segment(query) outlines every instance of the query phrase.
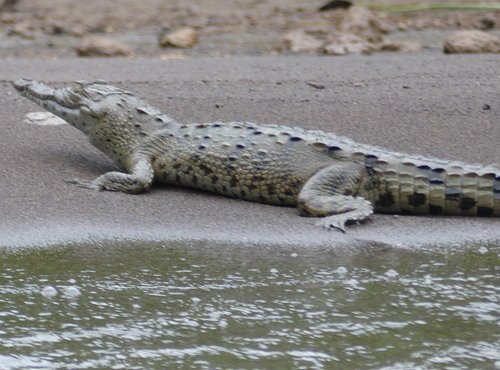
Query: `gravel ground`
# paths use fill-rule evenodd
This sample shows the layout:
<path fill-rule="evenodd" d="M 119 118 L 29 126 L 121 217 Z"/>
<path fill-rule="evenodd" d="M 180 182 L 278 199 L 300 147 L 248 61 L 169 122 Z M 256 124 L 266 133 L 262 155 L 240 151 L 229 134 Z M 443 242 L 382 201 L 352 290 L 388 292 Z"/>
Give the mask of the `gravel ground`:
<path fill-rule="evenodd" d="M 283 41 L 287 31 L 304 30 L 322 39 L 327 39 L 338 30 L 345 15 L 345 10 L 319 12 L 318 8 L 327 1 L 320 0 L 205 0 L 200 2 L 149 0 L 138 1 L 130 0 L 89 0 L 85 1 L 71 0 L 20 0 L 13 11 L 0 11 L 0 57 L 34 57 L 48 59 L 71 57 L 76 55 L 75 50 L 85 37 L 91 35 L 105 35 L 125 44 L 133 50 L 132 57 L 170 58 L 206 56 L 280 54 L 289 52 Z M 443 39 L 450 31 L 461 29 L 487 29 L 497 34 L 500 27 L 500 11 L 487 10 L 471 11 L 436 10 L 398 13 L 376 12 L 375 17 L 383 29 L 383 37 L 389 39 L 420 41 L 424 48 L 440 47 Z M 185 26 L 194 28 L 199 34 L 199 41 L 194 47 L 183 50 L 159 47 L 159 40 L 166 32 Z M 370 1 L 356 2 L 356 4 L 388 4 L 414 2 L 409 0 Z"/>

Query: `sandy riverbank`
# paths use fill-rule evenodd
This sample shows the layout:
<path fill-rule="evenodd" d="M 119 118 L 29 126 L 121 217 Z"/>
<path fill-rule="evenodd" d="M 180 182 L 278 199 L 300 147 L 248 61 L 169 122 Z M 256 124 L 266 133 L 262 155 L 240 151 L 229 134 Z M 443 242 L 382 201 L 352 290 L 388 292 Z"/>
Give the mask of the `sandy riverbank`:
<path fill-rule="evenodd" d="M 206 240 L 248 243 L 315 245 L 417 246 L 477 244 L 500 241 L 500 224 L 498 219 L 485 219 L 442 217 L 396 217 L 376 214 L 371 223 L 350 228 L 348 233 L 328 232 L 314 225 L 315 220 L 299 217 L 295 209 L 255 204 L 184 189 L 154 188 L 151 193 L 137 196 L 113 193 L 96 193 L 68 185 L 62 180 L 76 177 L 90 179 L 114 168 L 113 164 L 90 145 L 80 133 L 68 126 L 43 127 L 23 123 L 24 114 L 41 109 L 19 96 L 10 85 L 10 81 L 21 76 L 59 83 L 82 79 L 105 79 L 132 91 L 179 120 L 189 122 L 243 120 L 318 128 L 348 136 L 358 141 L 398 150 L 471 162 L 500 163 L 498 147 L 500 112 L 498 85 L 498 57 L 493 55 L 447 56 L 435 53 L 421 53 L 417 55 L 389 54 L 335 58 L 308 56 L 200 58 L 183 60 L 71 59 L 62 61 L 0 60 L 0 105 L 1 109 L 0 182 L 0 245 L 56 244 L 71 241 L 114 239 L 165 240 Z M 319 80 L 326 88 L 318 90 L 306 83 Z"/>

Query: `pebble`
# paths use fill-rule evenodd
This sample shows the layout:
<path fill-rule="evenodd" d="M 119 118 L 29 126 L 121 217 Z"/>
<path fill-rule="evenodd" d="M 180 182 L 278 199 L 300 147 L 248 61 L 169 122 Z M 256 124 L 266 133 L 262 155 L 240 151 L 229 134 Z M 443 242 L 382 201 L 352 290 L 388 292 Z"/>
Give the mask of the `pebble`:
<path fill-rule="evenodd" d="M 195 29 L 188 27 L 183 27 L 172 31 L 161 37 L 159 42 L 161 47 L 191 48 L 198 43 L 199 36 L 197 31 Z"/>
<path fill-rule="evenodd" d="M 314 81 L 309 81 L 307 82 L 306 83 L 306 84 L 314 88 L 319 89 L 324 89 L 325 87 L 326 86 L 318 82 Z"/>
<path fill-rule="evenodd" d="M 453 33 L 444 40 L 443 47 L 444 53 L 500 53 L 500 37 L 478 30 L 473 30 L 467 31 L 458 31 Z"/>
<path fill-rule="evenodd" d="M 289 32 L 284 36 L 283 41 L 285 48 L 293 52 L 312 52 L 320 50 L 324 43 L 313 36 L 308 34 L 302 29 L 298 29 Z"/>
<path fill-rule="evenodd" d="M 319 11 L 329 11 L 337 9 L 345 9 L 350 7 L 353 5 L 351 1 L 341 0 L 332 0 L 321 6 L 318 10 Z"/>
<path fill-rule="evenodd" d="M 347 33 L 333 33 L 329 38 L 327 44 L 322 49 L 324 54 L 331 55 L 343 55 L 353 53 L 364 53 L 368 52 L 370 48 L 370 44 L 363 38 L 353 34 Z"/>
<path fill-rule="evenodd" d="M 30 124 L 36 125 L 47 126 L 55 126 L 67 124 L 67 122 L 60 118 L 49 112 L 43 111 L 45 112 L 30 112 L 25 115 L 23 122 Z"/>
<path fill-rule="evenodd" d="M 421 51 L 422 45 L 419 41 L 413 40 L 408 40 L 394 41 L 386 40 L 378 44 L 373 47 L 378 51 L 402 52 L 416 52 Z"/>
<path fill-rule="evenodd" d="M 477 27 L 481 30 L 490 30 L 495 28 L 496 23 L 496 19 L 494 13 L 490 13 L 485 15 L 478 21 Z"/>
<path fill-rule="evenodd" d="M 7 35 L 10 36 L 16 36 L 20 37 L 24 39 L 28 39 L 30 40 L 35 38 L 35 34 L 28 23 L 22 23 L 15 25 L 12 29 L 8 30 Z"/>
<path fill-rule="evenodd" d="M 378 42 L 382 41 L 381 34 L 387 32 L 387 27 L 375 13 L 364 7 L 353 6 L 346 11 L 339 28 L 341 32 L 348 34 L 353 34 L 361 37 L 365 40 L 372 42 Z"/>
<path fill-rule="evenodd" d="M 121 42 L 114 39 L 110 37 L 93 35 L 85 38 L 82 41 L 76 48 L 76 51 L 79 56 L 86 57 L 106 57 L 129 56 L 132 54 L 132 49 L 128 46 Z"/>

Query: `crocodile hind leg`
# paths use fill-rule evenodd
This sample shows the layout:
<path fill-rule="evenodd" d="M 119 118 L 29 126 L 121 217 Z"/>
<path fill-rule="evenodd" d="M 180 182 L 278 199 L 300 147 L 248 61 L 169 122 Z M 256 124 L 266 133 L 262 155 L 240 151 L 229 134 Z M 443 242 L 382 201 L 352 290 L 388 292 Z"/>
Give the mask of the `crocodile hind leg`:
<path fill-rule="evenodd" d="M 367 175 L 364 167 L 359 164 L 351 162 L 345 162 L 326 167 L 320 170 L 305 183 L 298 196 L 298 202 L 297 206 L 302 216 L 323 217 L 317 224 L 328 228 L 337 228 L 345 232 L 345 223 L 363 221 L 373 213 L 373 207 L 371 203 L 365 199 L 356 195 L 364 184 L 366 180 Z"/>
<path fill-rule="evenodd" d="M 149 190 L 152 184 L 154 173 L 153 169 L 150 163 L 147 159 L 140 159 L 134 166 L 131 174 L 116 171 L 108 172 L 98 177 L 94 180 L 89 182 L 81 181 L 77 179 L 69 180 L 65 182 L 84 188 L 101 191 L 105 190 L 110 191 L 118 191 L 135 194 L 145 192 Z"/>

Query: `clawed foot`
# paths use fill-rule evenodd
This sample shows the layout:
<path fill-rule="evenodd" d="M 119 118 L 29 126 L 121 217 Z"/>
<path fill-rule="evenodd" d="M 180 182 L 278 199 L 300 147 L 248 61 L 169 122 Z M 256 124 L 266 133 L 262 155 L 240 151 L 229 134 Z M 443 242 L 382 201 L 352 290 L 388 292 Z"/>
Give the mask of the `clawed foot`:
<path fill-rule="evenodd" d="M 65 182 L 82 188 L 100 191 L 119 191 L 127 193 L 136 194 L 143 192 L 148 191 L 151 185 L 152 178 L 145 178 L 135 175 L 112 171 L 102 175 L 91 181 L 83 181 L 76 179 L 67 180 Z M 147 174 L 150 174 L 149 170 Z"/>
<path fill-rule="evenodd" d="M 65 182 L 72 185 L 75 185 L 81 188 L 89 189 L 93 190 L 102 191 L 104 190 L 104 187 L 98 184 L 94 181 L 82 181 L 78 179 L 66 179 Z"/>
<path fill-rule="evenodd" d="M 370 208 L 365 210 L 355 210 L 322 218 L 315 224 L 329 229 L 337 229 L 345 233 L 346 231 L 346 225 L 354 223 L 359 223 L 363 221 L 368 220 L 368 218 L 373 212 Z"/>

